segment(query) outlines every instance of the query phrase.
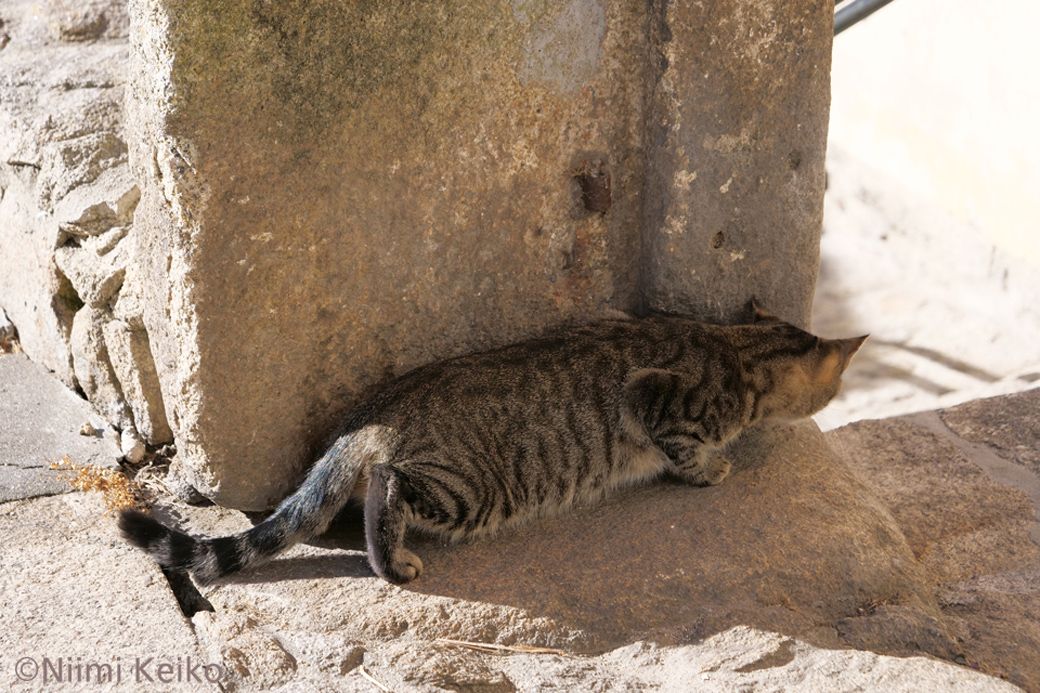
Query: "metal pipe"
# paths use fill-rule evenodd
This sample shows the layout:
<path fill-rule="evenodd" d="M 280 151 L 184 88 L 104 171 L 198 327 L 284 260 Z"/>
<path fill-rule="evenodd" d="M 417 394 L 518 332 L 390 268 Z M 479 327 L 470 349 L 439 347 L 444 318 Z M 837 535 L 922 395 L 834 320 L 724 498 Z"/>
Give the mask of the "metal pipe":
<path fill-rule="evenodd" d="M 893 0 L 851 0 L 837 9 L 835 16 L 834 35 L 838 34 L 890 3 Z"/>

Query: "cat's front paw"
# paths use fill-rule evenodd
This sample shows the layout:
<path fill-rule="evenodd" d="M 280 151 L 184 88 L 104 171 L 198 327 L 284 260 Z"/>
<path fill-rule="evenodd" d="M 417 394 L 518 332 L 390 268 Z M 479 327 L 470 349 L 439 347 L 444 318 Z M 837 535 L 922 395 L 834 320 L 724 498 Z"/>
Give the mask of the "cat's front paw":
<path fill-rule="evenodd" d="M 730 462 L 723 457 L 719 456 L 714 456 L 705 461 L 694 470 L 683 475 L 687 482 L 698 486 L 711 486 L 720 484 L 730 473 L 732 466 Z"/>
<path fill-rule="evenodd" d="M 423 563 L 417 555 L 407 549 L 401 548 L 394 552 L 393 559 L 387 567 L 382 576 L 388 581 L 395 584 L 404 584 L 417 578 L 423 573 Z"/>

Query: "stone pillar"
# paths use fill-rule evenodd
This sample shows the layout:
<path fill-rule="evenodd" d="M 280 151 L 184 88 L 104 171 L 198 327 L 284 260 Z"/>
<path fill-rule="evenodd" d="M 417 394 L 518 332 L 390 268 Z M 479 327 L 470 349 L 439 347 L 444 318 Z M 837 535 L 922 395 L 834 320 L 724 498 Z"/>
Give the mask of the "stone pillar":
<path fill-rule="evenodd" d="M 143 194 L 136 213 L 138 288 L 167 414 L 191 483 L 220 504 L 246 509 L 268 507 L 286 492 L 363 389 L 425 362 L 514 341 L 561 323 L 655 308 L 729 319 L 752 292 L 793 320 L 806 320 L 817 260 L 832 4 L 819 0 L 790 2 L 654 3 L 615 0 L 340 3 L 335 1 L 131 0 L 131 77 L 127 103 L 130 157 Z"/>
<path fill-rule="evenodd" d="M 833 3 L 805 0 L 786 2 L 726 0 L 705 3 L 656 1 L 651 41 L 659 73 L 648 108 L 647 170 L 644 218 L 643 288 L 648 307 L 697 315 L 712 321 L 733 321 L 752 294 L 784 318 L 808 325 L 819 254 L 829 93 L 830 50 L 833 27 Z"/>

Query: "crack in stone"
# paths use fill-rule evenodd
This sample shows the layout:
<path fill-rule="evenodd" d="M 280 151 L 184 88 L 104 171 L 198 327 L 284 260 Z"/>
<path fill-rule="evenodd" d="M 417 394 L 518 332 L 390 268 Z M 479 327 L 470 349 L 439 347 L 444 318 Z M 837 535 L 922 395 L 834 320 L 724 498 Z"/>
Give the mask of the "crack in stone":
<path fill-rule="evenodd" d="M 187 573 L 182 571 L 160 568 L 168 583 L 172 593 L 185 617 L 189 620 L 197 613 L 201 611 L 215 612 L 214 607 L 201 593 L 194 584 Z"/>

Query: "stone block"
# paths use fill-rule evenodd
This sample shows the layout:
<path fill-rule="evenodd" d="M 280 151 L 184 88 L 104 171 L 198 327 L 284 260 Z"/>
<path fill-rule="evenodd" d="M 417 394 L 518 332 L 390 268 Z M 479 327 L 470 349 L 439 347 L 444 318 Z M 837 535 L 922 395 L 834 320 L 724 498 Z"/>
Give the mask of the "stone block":
<path fill-rule="evenodd" d="M 282 497 L 363 389 L 424 363 L 525 338 L 565 322 L 586 321 L 621 311 L 675 310 L 729 320 L 753 293 L 792 320 L 805 322 L 817 263 L 832 5 L 818 0 L 783 3 L 633 3 L 620 0 L 571 0 L 565 3 L 449 2 L 432 7 L 403 2 L 378 3 L 131 0 L 132 58 L 127 111 L 129 154 L 142 195 L 134 222 L 144 317 L 171 425 L 192 484 L 216 502 L 240 508 L 266 508 Z"/>
<path fill-rule="evenodd" d="M 15 688 L 71 690 L 160 688 L 183 690 L 204 689 L 182 673 L 162 687 L 154 684 L 157 666 L 183 667 L 186 660 L 203 661 L 190 624 L 186 622 L 162 573 L 147 558 L 123 545 L 98 496 L 76 493 L 58 497 L 18 501 L 0 506 L 0 560 L 5 568 L 0 573 L 0 587 L 5 597 L 0 603 L 0 617 L 7 626 L 0 630 L 5 675 Z M 46 656 L 54 664 L 66 663 L 63 680 L 43 679 L 43 660 Z M 139 677 L 134 668 L 138 663 L 154 683 Z M 107 670 L 88 665 L 111 666 L 111 678 L 98 680 Z M 116 680 L 116 665 L 121 665 L 121 677 Z M 20 663 L 24 657 L 37 665 Z"/>
<path fill-rule="evenodd" d="M 413 546 L 428 567 L 422 578 L 401 588 L 385 583 L 368 570 L 357 513 L 346 512 L 332 532 L 205 590 L 215 610 L 193 616 L 202 649 L 211 660 L 230 664 L 235 682 L 256 681 L 272 687 L 325 687 L 359 680 L 359 662 L 395 690 L 454 690 L 460 688 L 539 690 L 551 685 L 578 690 L 629 685 L 632 689 L 731 690 L 744 686 L 783 690 L 806 686 L 914 690 L 935 685 L 944 690 L 1014 690 L 1014 686 L 921 654 L 948 660 L 961 657 L 960 645 L 947 634 L 932 587 L 892 517 L 865 484 L 832 454 L 812 425 L 763 430 L 736 445 L 734 474 L 720 486 L 700 489 L 674 484 L 627 491 L 596 507 L 540 521 L 492 539 L 452 547 L 416 538 Z M 184 512 L 190 532 L 212 535 L 244 530 L 252 524 L 238 513 L 211 506 Z M 533 645 L 562 649 L 566 655 L 486 655 L 446 643 L 444 638 L 502 645 Z"/>
<path fill-rule="evenodd" d="M 934 592 L 946 630 L 963 648 L 963 663 L 1007 679 L 1029 691 L 1040 687 L 1040 665 L 1035 653 L 1040 650 L 1040 477 L 1029 464 L 1029 451 L 1035 449 L 1037 391 L 973 401 L 951 409 L 876 421 L 857 422 L 826 434 L 871 491 L 887 505 Z"/>
<path fill-rule="evenodd" d="M 122 136 L 123 83 L 128 61 L 126 9 L 122 2 L 95 0 L 86 3 L 11 1 L 0 7 L 6 44 L 0 51 L 0 214 L 0 304 L 18 329 L 25 353 L 55 373 L 68 387 L 77 387 L 70 340 L 74 316 L 86 303 L 100 308 L 118 291 L 129 248 L 121 250 L 116 245 L 126 235 L 138 194 L 126 163 L 127 148 Z M 124 230 L 92 239 L 118 226 Z"/>
<path fill-rule="evenodd" d="M 0 6 L 0 21 L 8 41 L 0 53 L 0 212 L 0 305 L 18 328 L 23 349 L 33 359 L 52 370 L 67 386 L 85 393 L 116 428 L 135 425 L 112 368 L 101 333 L 122 293 L 134 253 L 133 217 L 140 193 L 127 162 L 127 147 L 123 137 L 123 85 L 128 64 L 128 18 L 125 3 L 114 0 L 28 2 L 19 0 Z M 134 405 L 154 415 L 143 418 L 160 439 L 169 438 L 168 425 L 153 418 L 160 413 L 151 400 Z M 133 362 L 140 371 L 127 382 L 154 381 L 154 365 Z M 130 316 L 125 308 L 140 305 L 126 300 L 119 316 L 143 329 L 140 312 Z"/>
<path fill-rule="evenodd" d="M 72 487 L 49 466 L 67 455 L 75 464 L 114 467 L 120 451 L 103 432 L 107 429 L 103 420 L 91 406 L 56 380 L 41 366 L 30 361 L 22 354 L 0 354 L 0 503 L 17 499 L 68 492 Z M 97 435 L 85 436 L 80 434 L 80 427 L 88 422 L 98 430 Z"/>
<path fill-rule="evenodd" d="M 1040 389 L 1033 389 L 1017 395 L 982 399 L 943 411 L 941 416 L 946 425 L 966 440 L 992 448 L 1003 458 L 1010 460 L 1030 471 L 1035 475 L 1040 475 Z M 1040 501 L 1040 495 L 1035 500 Z"/>
<path fill-rule="evenodd" d="M 102 330 L 112 366 L 120 385 L 123 398 L 131 410 L 136 430 L 147 443 L 156 445 L 172 441 L 172 433 L 167 422 L 163 401 L 146 331 L 142 328 L 135 328 L 120 319 L 112 319 L 104 324 Z"/>
<path fill-rule="evenodd" d="M 85 395 L 104 417 L 120 429 L 128 429 L 134 426 L 133 416 L 126 402 L 121 385 L 112 366 L 103 330 L 103 326 L 107 319 L 102 311 L 87 307 L 77 313 L 74 320 L 71 335 L 72 352 L 77 383 Z"/>
<path fill-rule="evenodd" d="M 124 664 L 121 686 L 152 687 L 131 668 L 140 661 L 153 676 L 160 663 L 172 666 L 169 689 L 207 690 L 218 686 L 187 676 L 186 665 L 217 665 L 220 690 L 374 690 L 361 668 L 393 691 L 686 690 L 884 690 L 910 693 L 922 690 L 1011 692 L 1018 689 L 1005 681 L 928 657 L 894 657 L 863 650 L 822 648 L 811 640 L 747 626 L 733 626 L 700 640 L 673 644 L 635 642 L 601 653 L 581 653 L 570 632 L 511 605 L 484 604 L 450 597 L 419 594 L 389 585 L 373 576 L 347 576 L 354 559 L 325 548 L 298 548 L 292 580 L 232 582 L 213 591 L 216 611 L 198 611 L 188 620 L 182 614 L 166 579 L 148 559 L 119 540 L 97 497 L 79 494 L 11 503 L 0 508 L 1 559 L 0 590 L 17 598 L 0 601 L 0 618 L 15 627 L 0 630 L 0 644 L 12 666 L 22 658 L 62 657 L 85 664 Z M 440 638 L 475 638 L 484 642 L 518 645 L 549 641 L 566 651 L 565 655 L 514 653 L 504 656 L 458 646 Z M 97 681 L 79 680 L 69 690 L 97 687 Z M 44 687 L 38 677 L 20 682 L 27 688 Z M 5 671 L 27 678 L 33 667 Z"/>
<path fill-rule="evenodd" d="M 659 15 L 651 19 L 653 57 L 663 69 L 650 95 L 646 142 L 649 157 L 644 194 L 643 286 L 649 307 L 697 315 L 716 321 L 730 321 L 753 294 L 778 314 L 807 325 L 817 271 L 826 143 L 833 3 L 800 1 L 792 3 L 726 0 L 711 2 L 662 2 Z"/>

